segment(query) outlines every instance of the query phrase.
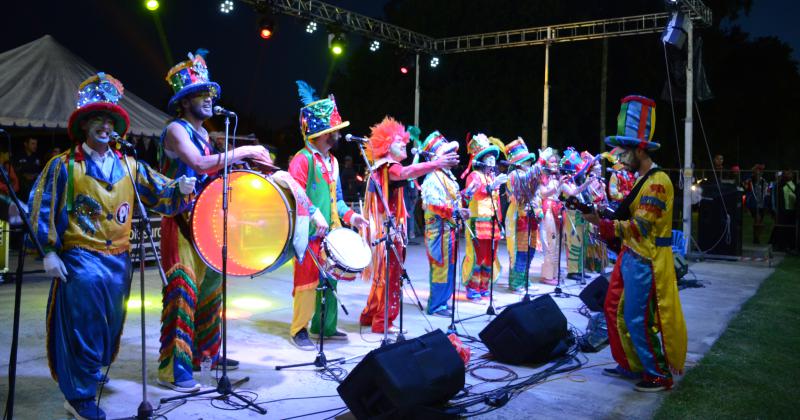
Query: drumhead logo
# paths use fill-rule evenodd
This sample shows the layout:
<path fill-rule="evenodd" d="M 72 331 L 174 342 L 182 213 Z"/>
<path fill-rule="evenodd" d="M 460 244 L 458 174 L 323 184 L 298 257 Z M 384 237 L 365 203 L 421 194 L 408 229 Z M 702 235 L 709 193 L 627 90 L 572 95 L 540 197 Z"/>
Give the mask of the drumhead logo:
<path fill-rule="evenodd" d="M 124 202 L 117 208 L 115 216 L 117 223 L 121 224 L 125 224 L 128 218 L 130 211 L 130 206 L 128 202 Z"/>

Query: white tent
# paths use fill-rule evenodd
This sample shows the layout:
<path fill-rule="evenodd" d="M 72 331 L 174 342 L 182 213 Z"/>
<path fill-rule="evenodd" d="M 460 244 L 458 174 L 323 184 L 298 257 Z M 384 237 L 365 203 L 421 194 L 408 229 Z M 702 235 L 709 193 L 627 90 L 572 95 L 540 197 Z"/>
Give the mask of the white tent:
<path fill-rule="evenodd" d="M 83 60 L 61 45 L 51 35 L 46 35 L 36 40 L 0 54 L 0 125 L 4 126 L 61 128 L 66 129 L 67 120 L 75 108 L 78 85 L 98 71 Z M 131 126 L 129 133 L 138 135 L 157 136 L 161 133 L 169 116 L 127 90 L 119 104 L 129 113 Z"/>

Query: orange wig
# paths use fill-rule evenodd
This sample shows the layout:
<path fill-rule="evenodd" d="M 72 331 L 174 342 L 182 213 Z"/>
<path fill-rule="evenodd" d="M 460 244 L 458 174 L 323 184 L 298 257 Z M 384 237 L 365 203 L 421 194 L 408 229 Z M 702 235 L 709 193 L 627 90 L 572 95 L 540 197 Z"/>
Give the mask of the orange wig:
<path fill-rule="evenodd" d="M 378 124 L 371 127 L 371 133 L 366 148 L 367 154 L 370 160 L 374 161 L 385 157 L 389 152 L 391 144 L 398 140 L 403 141 L 405 145 L 409 142 L 410 136 L 403 125 L 391 117 L 387 116 Z"/>

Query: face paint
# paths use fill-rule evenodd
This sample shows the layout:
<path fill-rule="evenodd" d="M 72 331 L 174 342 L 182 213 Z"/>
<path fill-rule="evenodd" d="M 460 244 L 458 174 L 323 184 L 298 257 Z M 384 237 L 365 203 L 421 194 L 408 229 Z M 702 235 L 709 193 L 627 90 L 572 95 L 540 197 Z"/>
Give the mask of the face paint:
<path fill-rule="evenodd" d="M 401 140 L 395 140 L 390 147 L 389 152 L 392 158 L 397 161 L 401 161 L 406 159 L 407 155 L 406 148 L 406 143 Z"/>
<path fill-rule="evenodd" d="M 94 117 L 87 121 L 86 126 L 86 132 L 87 140 L 92 140 L 106 145 L 110 140 L 111 133 L 114 129 L 114 122 L 112 118 L 107 116 L 97 116 L 99 117 Z"/>
<path fill-rule="evenodd" d="M 496 159 L 494 155 L 488 155 L 482 159 L 482 162 L 488 167 L 494 167 L 496 164 Z"/>

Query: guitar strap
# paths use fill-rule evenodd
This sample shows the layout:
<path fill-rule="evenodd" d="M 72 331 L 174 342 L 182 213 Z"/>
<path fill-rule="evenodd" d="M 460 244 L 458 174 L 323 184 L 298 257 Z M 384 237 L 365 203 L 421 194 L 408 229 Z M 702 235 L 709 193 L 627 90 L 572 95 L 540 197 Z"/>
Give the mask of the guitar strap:
<path fill-rule="evenodd" d="M 659 171 L 663 170 L 658 167 L 653 167 L 635 184 L 630 193 L 626 196 L 612 216 L 612 220 L 628 220 L 631 218 L 630 207 L 645 182 L 650 176 Z"/>

